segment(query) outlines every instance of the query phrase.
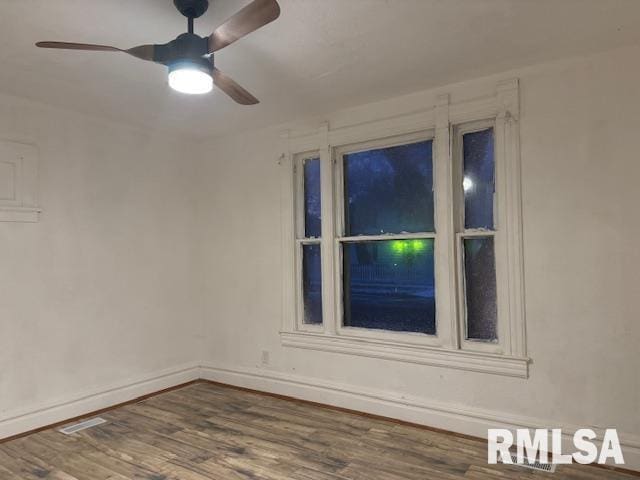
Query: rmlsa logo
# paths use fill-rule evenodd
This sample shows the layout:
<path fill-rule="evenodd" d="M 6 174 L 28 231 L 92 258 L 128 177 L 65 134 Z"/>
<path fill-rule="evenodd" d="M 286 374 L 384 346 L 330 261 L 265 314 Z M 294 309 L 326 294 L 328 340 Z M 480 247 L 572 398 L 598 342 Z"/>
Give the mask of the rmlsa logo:
<path fill-rule="evenodd" d="M 616 464 L 625 464 L 616 429 L 606 429 L 603 437 L 600 452 L 594 440 L 598 440 L 596 433 L 591 429 L 578 429 L 573 436 L 575 451 L 570 454 L 562 454 L 562 429 L 533 429 L 517 429 L 515 441 L 517 464 L 527 463 L 532 464 L 537 461 L 543 464 L 549 463 L 556 464 L 570 464 L 574 462 L 581 464 L 589 464 L 594 463 L 605 464 L 608 458 L 612 458 Z M 488 429 L 488 464 L 494 464 L 498 463 L 498 451 L 500 454 L 501 462 L 507 464 L 513 464 L 510 448 L 514 446 L 514 438 L 512 432 L 506 429 Z M 548 452 L 552 452 L 550 461 Z M 532 439 L 531 432 L 535 433 Z"/>

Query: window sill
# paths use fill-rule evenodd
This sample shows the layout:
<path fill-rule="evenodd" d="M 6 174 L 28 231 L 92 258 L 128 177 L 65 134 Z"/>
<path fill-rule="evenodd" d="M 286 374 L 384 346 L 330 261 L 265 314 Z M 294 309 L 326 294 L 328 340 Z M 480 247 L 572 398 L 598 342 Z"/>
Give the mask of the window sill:
<path fill-rule="evenodd" d="M 429 347 L 365 338 L 347 338 L 339 336 L 302 332 L 281 332 L 281 338 L 283 346 L 337 353 L 347 354 L 391 360 L 463 370 L 521 378 L 528 378 L 528 370 L 529 358 L 524 358 L 459 350 L 451 350 L 439 347 Z"/>
<path fill-rule="evenodd" d="M 32 207 L 22 207 L 0 206 L 0 222 L 26 222 L 31 223 L 38 222 L 41 209 Z"/>

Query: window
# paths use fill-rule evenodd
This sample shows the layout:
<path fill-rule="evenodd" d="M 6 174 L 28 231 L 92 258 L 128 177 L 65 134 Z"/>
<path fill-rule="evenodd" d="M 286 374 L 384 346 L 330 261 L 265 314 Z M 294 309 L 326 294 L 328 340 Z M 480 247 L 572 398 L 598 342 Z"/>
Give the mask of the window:
<path fill-rule="evenodd" d="M 303 293 L 304 324 L 322 324 L 322 297 L 321 274 L 321 256 L 319 243 L 302 244 L 302 277 L 303 283 L 302 287 Z"/>
<path fill-rule="evenodd" d="M 340 239 L 342 263 L 342 326 L 346 327 L 434 334 L 436 329 L 434 266 L 434 220 L 432 140 L 422 141 L 378 148 L 368 148 L 357 151 L 344 151 L 339 154 L 343 174 L 342 195 L 344 210 L 342 230 L 344 234 Z"/>
<path fill-rule="evenodd" d="M 300 141 L 289 139 L 295 183 L 290 191 L 292 169 L 284 172 L 290 203 L 292 224 L 284 223 L 285 248 L 290 238 L 296 242 L 295 263 L 289 264 L 295 284 L 285 279 L 285 305 L 297 304 L 294 315 L 285 309 L 282 337 L 284 345 L 522 377 L 528 374 L 524 329 L 521 244 L 517 81 L 500 83 L 495 95 L 450 107 L 447 95 L 438 98 L 438 104 L 427 112 L 340 128 L 332 132 L 326 125 L 319 132 L 300 136 Z M 432 129 L 417 128 L 431 123 Z"/>
<path fill-rule="evenodd" d="M 497 307 L 494 244 L 493 237 L 464 237 L 462 252 L 464 259 L 464 272 L 466 327 L 466 339 L 497 341 Z"/>
<path fill-rule="evenodd" d="M 347 236 L 397 234 L 403 232 L 434 232 L 432 140 L 343 154 L 345 223 L 344 229 Z"/>
<path fill-rule="evenodd" d="M 494 128 L 485 124 L 471 124 L 457 128 L 456 142 L 460 145 L 456 160 L 461 174 L 456 180 L 459 202 L 459 245 L 457 245 L 463 272 L 460 283 L 462 290 L 459 294 L 464 321 L 465 340 L 496 342 L 498 338 L 497 326 L 498 322 L 496 272 L 494 239 L 495 231 L 494 215 L 495 193 Z"/>
<path fill-rule="evenodd" d="M 301 288 L 302 296 L 300 308 L 302 323 L 306 325 L 317 325 L 322 324 L 322 285 L 321 262 L 321 180 L 320 161 L 319 157 L 302 155 L 298 159 L 295 169 L 298 189 L 298 203 L 299 207 L 298 224 L 298 248 L 301 266 Z"/>
<path fill-rule="evenodd" d="M 343 326 L 396 331 L 419 332 L 435 335 L 435 305 L 433 239 L 412 239 L 410 240 L 386 240 L 351 242 L 343 242 Z"/>
<path fill-rule="evenodd" d="M 314 158 L 304 159 L 302 163 L 303 177 L 304 207 L 304 237 L 309 238 L 321 238 L 321 202 L 320 179 L 320 158 Z"/>

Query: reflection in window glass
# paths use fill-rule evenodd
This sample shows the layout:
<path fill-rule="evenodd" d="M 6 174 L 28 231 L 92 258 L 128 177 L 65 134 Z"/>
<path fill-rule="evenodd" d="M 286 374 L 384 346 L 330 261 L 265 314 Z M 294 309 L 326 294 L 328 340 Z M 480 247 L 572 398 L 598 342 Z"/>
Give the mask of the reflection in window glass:
<path fill-rule="evenodd" d="M 494 229 L 494 193 L 495 189 L 494 174 L 494 144 L 493 127 L 486 130 L 465 134 L 463 136 L 464 174 L 463 182 L 465 215 L 465 228 L 469 229 L 476 228 Z"/>
<path fill-rule="evenodd" d="M 467 325 L 467 338 L 471 339 L 492 341 L 497 339 L 497 315 L 496 278 L 494 248 L 494 241 L 493 237 L 464 238 L 465 293 L 466 297 Z"/>
<path fill-rule="evenodd" d="M 432 141 L 422 141 L 417 143 L 353 153 L 344 155 L 345 219 L 346 236 L 409 232 L 434 232 L 433 176 L 432 159 Z"/>
<path fill-rule="evenodd" d="M 305 223 L 305 237 L 321 237 L 321 201 L 320 158 L 312 158 L 304 161 L 304 201 Z"/>
<path fill-rule="evenodd" d="M 343 244 L 343 270 L 344 326 L 433 334 L 436 332 L 435 317 L 434 248 L 433 239 L 369 241 L 348 243 Z"/>
<path fill-rule="evenodd" d="M 303 245 L 302 271 L 304 322 L 306 324 L 322 324 L 322 298 L 321 275 L 321 249 L 320 244 Z"/>

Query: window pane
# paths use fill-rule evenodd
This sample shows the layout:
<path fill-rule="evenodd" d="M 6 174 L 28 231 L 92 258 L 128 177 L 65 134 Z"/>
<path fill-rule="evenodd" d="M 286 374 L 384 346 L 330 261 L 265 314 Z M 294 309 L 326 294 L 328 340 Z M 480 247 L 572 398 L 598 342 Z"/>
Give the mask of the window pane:
<path fill-rule="evenodd" d="M 435 320 L 434 244 L 432 239 L 414 239 L 410 240 L 393 240 L 343 243 L 344 326 L 435 334 L 436 329 Z"/>
<path fill-rule="evenodd" d="M 479 228 L 494 229 L 493 211 L 494 191 L 494 145 L 493 128 L 463 135 L 464 174 L 463 185 L 465 202 L 465 228 Z"/>
<path fill-rule="evenodd" d="M 408 232 L 434 232 L 432 146 L 432 141 L 424 141 L 416 143 L 348 154 L 344 156 L 345 192 L 345 231 L 348 236 Z"/>
<path fill-rule="evenodd" d="M 313 244 L 311 245 L 303 245 L 303 259 L 302 263 L 303 289 L 304 324 L 322 324 L 322 299 L 321 276 L 321 248 L 319 244 Z"/>
<path fill-rule="evenodd" d="M 305 237 L 321 237 L 321 203 L 320 158 L 312 158 L 304 161 L 304 197 L 305 219 Z"/>
<path fill-rule="evenodd" d="M 464 238 L 465 293 L 466 297 L 467 323 L 467 338 L 482 340 L 497 340 L 497 315 L 496 278 L 494 248 L 494 237 L 482 237 L 480 238 Z"/>

